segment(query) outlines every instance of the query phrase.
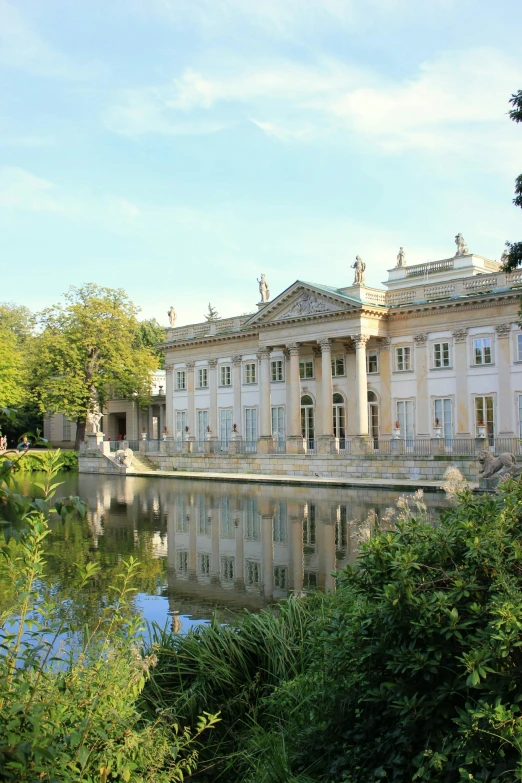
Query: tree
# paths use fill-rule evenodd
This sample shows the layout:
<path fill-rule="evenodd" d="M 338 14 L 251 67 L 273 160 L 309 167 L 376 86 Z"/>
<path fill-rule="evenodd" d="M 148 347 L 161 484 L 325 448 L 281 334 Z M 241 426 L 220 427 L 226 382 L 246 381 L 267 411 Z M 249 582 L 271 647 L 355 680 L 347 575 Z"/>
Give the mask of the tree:
<path fill-rule="evenodd" d="M 22 352 L 14 332 L 0 320 L 0 407 L 10 408 L 19 406 L 27 396 L 27 381 Z"/>
<path fill-rule="evenodd" d="M 210 302 L 208 304 L 208 311 L 204 316 L 207 322 L 219 320 L 221 318 L 220 317 L 217 310 L 212 306 Z"/>
<path fill-rule="evenodd" d="M 162 351 L 158 350 L 157 346 L 165 341 L 166 335 L 166 330 L 158 323 L 156 319 L 148 319 L 140 322 L 136 342 L 137 347 L 148 347 L 153 350 L 158 359 L 158 367 L 164 368 L 164 355 Z"/>
<path fill-rule="evenodd" d="M 138 309 L 130 300 L 122 289 L 110 289 L 90 283 L 78 288 L 72 286 L 64 296 L 66 302 L 47 309 L 40 314 L 42 332 L 36 339 L 36 351 L 32 369 L 35 385 L 35 391 L 41 411 L 45 413 L 60 413 L 77 422 L 76 449 L 84 436 L 87 415 L 98 404 L 103 405 L 110 397 L 132 398 L 140 405 L 146 405 L 149 399 L 150 375 L 158 366 L 157 356 L 149 346 L 140 344 L 140 325 L 137 319 Z"/>
<path fill-rule="evenodd" d="M 510 271 L 522 265 L 522 242 L 506 242 L 506 249 L 503 254 L 503 271 Z M 509 112 L 509 115 L 512 120 L 518 123 L 522 122 L 522 90 L 520 90 L 511 96 L 510 102 L 513 107 Z M 515 184 L 515 198 L 512 200 L 515 206 L 522 208 L 522 174 L 517 177 Z"/>

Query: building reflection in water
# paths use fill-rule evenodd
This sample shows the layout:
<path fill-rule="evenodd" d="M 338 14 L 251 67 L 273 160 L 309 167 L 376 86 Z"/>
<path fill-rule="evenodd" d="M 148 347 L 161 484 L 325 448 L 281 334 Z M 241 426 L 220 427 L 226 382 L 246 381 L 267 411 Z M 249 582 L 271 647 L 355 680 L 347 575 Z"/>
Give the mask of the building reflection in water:
<path fill-rule="evenodd" d="M 253 484 L 129 477 L 108 477 L 80 475 L 79 494 L 90 499 L 89 520 L 95 547 L 100 536 L 131 537 L 136 545 L 147 536 L 150 557 L 167 559 L 163 593 L 169 600 L 170 612 L 176 619 L 178 612 L 209 617 L 212 605 L 233 609 L 244 607 L 254 610 L 296 592 L 313 588 L 329 590 L 334 588 L 333 573 L 355 560 L 358 544 L 357 522 L 365 521 L 372 510 L 381 517 L 402 493 L 370 488 L 331 488 Z M 427 493 L 424 499 L 434 521 L 446 503 L 443 494 Z"/>

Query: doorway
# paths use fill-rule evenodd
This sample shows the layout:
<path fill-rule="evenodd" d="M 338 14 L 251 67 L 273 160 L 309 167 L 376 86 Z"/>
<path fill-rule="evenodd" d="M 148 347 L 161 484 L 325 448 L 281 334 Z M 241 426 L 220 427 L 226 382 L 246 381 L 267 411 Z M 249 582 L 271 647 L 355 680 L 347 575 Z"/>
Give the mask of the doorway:
<path fill-rule="evenodd" d="M 301 418 L 302 436 L 306 441 L 306 445 L 308 449 L 315 449 L 315 443 L 314 412 L 314 405 L 312 397 L 308 395 L 303 395 L 301 398 Z"/>

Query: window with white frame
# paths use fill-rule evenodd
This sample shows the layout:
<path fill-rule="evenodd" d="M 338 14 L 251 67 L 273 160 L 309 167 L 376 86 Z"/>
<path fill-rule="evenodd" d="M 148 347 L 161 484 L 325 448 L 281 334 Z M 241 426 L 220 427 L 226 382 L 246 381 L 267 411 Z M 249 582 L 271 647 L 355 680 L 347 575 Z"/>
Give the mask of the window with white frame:
<path fill-rule="evenodd" d="M 176 390 L 186 390 L 186 372 L 183 370 L 177 370 L 176 373 Z"/>
<path fill-rule="evenodd" d="M 274 587 L 281 589 L 287 589 L 288 583 L 288 570 L 286 566 L 276 565 L 273 572 L 274 576 Z"/>
<path fill-rule="evenodd" d="M 314 378 L 314 362 L 313 357 L 309 359 L 303 359 L 299 361 L 300 377 L 302 379 L 310 379 Z"/>
<path fill-rule="evenodd" d="M 473 338 L 473 363 L 476 365 L 488 365 L 492 364 L 492 345 L 490 337 Z"/>
<path fill-rule="evenodd" d="M 197 437 L 199 442 L 204 441 L 207 435 L 209 427 L 209 410 L 197 410 Z"/>
<path fill-rule="evenodd" d="M 62 440 L 65 441 L 70 441 L 71 439 L 71 422 L 69 421 L 64 417 L 63 418 Z"/>
<path fill-rule="evenodd" d="M 244 408 L 245 421 L 245 425 L 244 434 L 245 440 L 249 442 L 253 442 L 257 441 L 258 434 L 257 431 L 257 408 Z"/>
<path fill-rule="evenodd" d="M 247 586 L 258 586 L 260 582 L 260 564 L 258 561 L 248 560 L 245 563 L 245 582 Z"/>
<path fill-rule="evenodd" d="M 444 439 L 453 439 L 452 402 L 451 398 L 438 398 L 434 400 L 434 428 L 441 428 Z"/>
<path fill-rule="evenodd" d="M 411 362 L 411 346 L 400 346 L 395 348 L 396 368 L 397 371 L 409 371 L 412 369 Z"/>
<path fill-rule="evenodd" d="M 257 366 L 256 362 L 248 362 L 244 364 L 244 384 L 253 384 L 257 383 Z"/>
<path fill-rule="evenodd" d="M 187 412 L 184 410 L 177 410 L 175 418 L 175 436 L 178 441 L 182 440 L 186 437 L 187 417 Z"/>
<path fill-rule="evenodd" d="M 209 554 L 203 553 L 199 553 L 199 574 L 202 576 L 210 576 L 210 563 L 211 559 Z"/>
<path fill-rule="evenodd" d="M 522 362 L 522 334 L 518 334 L 517 337 L 517 361 Z"/>
<path fill-rule="evenodd" d="M 271 382 L 280 382 L 284 381 L 284 367 L 282 359 L 271 360 Z"/>
<path fill-rule="evenodd" d="M 220 365 L 220 386 L 231 386 L 231 365 Z"/>
<path fill-rule="evenodd" d="M 367 374 L 375 374 L 379 372 L 378 359 L 378 351 L 374 350 L 369 350 L 366 355 L 367 367 Z"/>
<path fill-rule="evenodd" d="M 197 382 L 198 388 L 202 389 L 204 388 L 208 388 L 208 369 L 205 367 L 201 368 L 198 368 L 197 373 Z"/>
<path fill-rule="evenodd" d="M 400 430 L 400 437 L 403 438 L 410 439 L 414 437 L 414 415 L 413 400 L 398 400 L 396 404 L 396 421 L 398 421 Z"/>
<path fill-rule="evenodd" d="M 275 406 L 271 408 L 272 418 L 272 436 L 279 441 L 284 441 L 285 437 L 285 425 L 284 406 Z"/>
<path fill-rule="evenodd" d="M 475 432 L 476 436 L 480 436 L 479 428 L 486 428 L 487 439 L 493 440 L 495 433 L 494 406 L 494 399 L 492 395 L 475 396 Z"/>
<path fill-rule="evenodd" d="M 235 557 L 228 557 L 224 556 L 226 557 L 221 557 L 221 575 L 223 580 L 230 581 L 234 580 L 235 566 Z"/>
<path fill-rule="evenodd" d="M 331 357 L 332 375 L 334 377 L 345 376 L 345 360 L 343 355 L 335 355 Z"/>
<path fill-rule="evenodd" d="M 435 369 L 444 368 L 448 368 L 451 366 L 450 359 L 450 346 L 449 342 L 437 342 L 433 344 L 433 360 L 432 367 Z"/>
<path fill-rule="evenodd" d="M 188 550 L 178 550 L 176 553 L 176 569 L 179 574 L 188 574 Z"/>

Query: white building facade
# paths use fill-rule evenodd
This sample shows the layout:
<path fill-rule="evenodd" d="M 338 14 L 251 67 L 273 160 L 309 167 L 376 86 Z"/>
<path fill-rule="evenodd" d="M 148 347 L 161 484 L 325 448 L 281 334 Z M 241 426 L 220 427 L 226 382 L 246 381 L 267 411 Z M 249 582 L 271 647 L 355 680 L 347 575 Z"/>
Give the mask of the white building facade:
<path fill-rule="evenodd" d="M 517 324 L 522 280 L 522 272 L 503 273 L 498 263 L 466 251 L 452 258 L 411 266 L 401 264 L 390 271 L 385 290 L 367 287 L 356 272 L 357 283 L 341 288 L 298 281 L 270 301 L 260 303 L 256 314 L 168 329 L 164 346 L 166 374 L 165 420 L 169 440 L 193 443 L 195 449 L 219 450 L 235 439 L 260 453 L 273 451 L 340 453 L 354 437 L 380 442 L 398 437 L 406 440 L 442 438 L 448 441 L 485 437 L 489 439 L 522 437 L 522 332 Z"/>

